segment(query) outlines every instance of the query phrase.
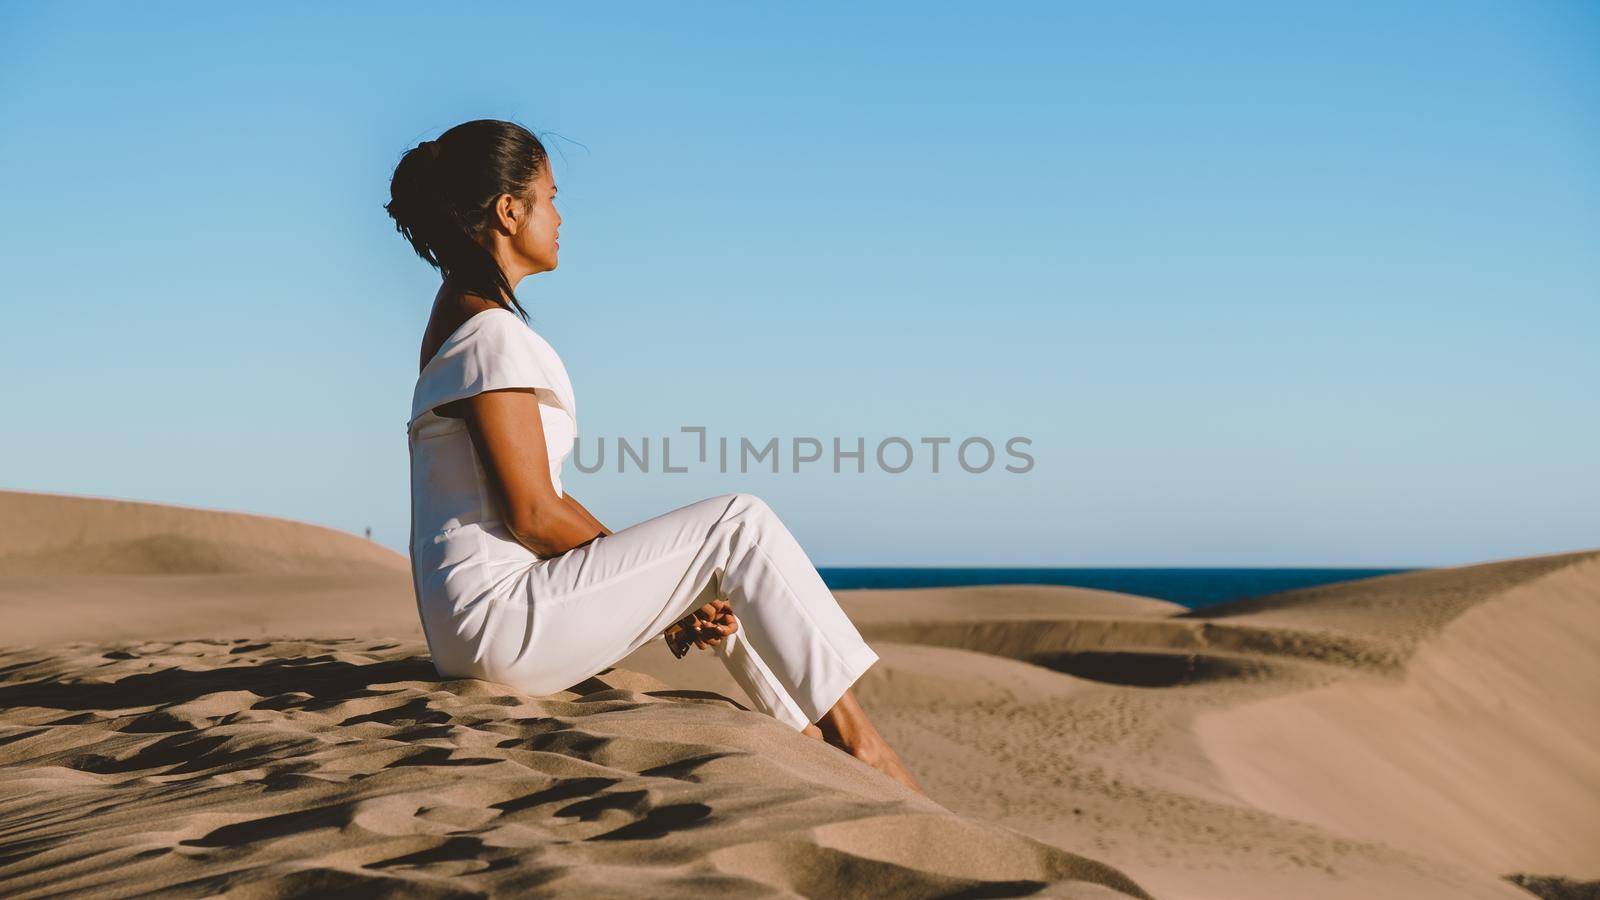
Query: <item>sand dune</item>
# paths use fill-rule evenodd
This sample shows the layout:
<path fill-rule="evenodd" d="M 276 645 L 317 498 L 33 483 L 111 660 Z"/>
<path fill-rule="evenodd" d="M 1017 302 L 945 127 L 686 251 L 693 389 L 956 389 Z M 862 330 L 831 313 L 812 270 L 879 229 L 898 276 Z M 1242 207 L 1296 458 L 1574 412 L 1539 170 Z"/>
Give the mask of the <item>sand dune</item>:
<path fill-rule="evenodd" d="M 1054 587 L 840 592 L 841 601 L 884 659 L 857 686 L 862 701 L 938 802 L 959 813 L 1005 824 L 1043 840 L 1113 864 L 1159 898 L 1529 897 L 1511 879 L 1544 884 L 1545 896 L 1576 896 L 1600 875 L 1600 773 L 1596 773 L 1595 629 L 1600 626 L 1600 553 L 1590 552 L 1387 576 L 1233 604 L 1202 615 L 1146 598 Z M 621 664 L 682 685 L 738 696 L 714 659 L 672 659 L 650 646 Z M 1406 697 L 1418 679 L 1449 701 L 1380 701 L 1385 691 Z"/>
<path fill-rule="evenodd" d="M 78 644 L 6 655 L 1 697 L 0 827 L 6 835 L 0 882 L 7 897 L 140 887 L 183 895 L 403 891 L 408 895 L 452 896 L 484 891 L 663 896 L 717 893 L 763 897 L 778 889 L 813 895 L 890 892 L 926 895 L 1022 886 L 1060 897 L 1141 896 L 1134 884 L 1108 866 L 979 821 L 962 819 L 825 745 L 717 697 L 684 692 L 620 669 L 558 695 L 530 698 L 482 681 L 438 681 L 417 643 L 323 640 L 149 642 L 120 646 Z"/>
<path fill-rule="evenodd" d="M 1396 680 L 1349 679 L 1309 692 L 1244 706 L 1204 717 L 1196 731 L 1236 791 L 1255 805 L 1347 833 L 1368 835 L 1466 865 L 1600 876 L 1600 639 L 1600 554 L 1561 558 L 1560 567 L 1517 564 L 1517 582 L 1454 617 L 1418 645 L 1403 675 Z"/>
<path fill-rule="evenodd" d="M 407 557 L 377 543 L 344 532 L 285 519 L 139 502 L 0 490 L 0 605 L 6 612 L 0 644 L 41 644 L 75 640 L 260 636 L 283 627 L 292 635 L 381 636 L 422 640 Z"/>
<path fill-rule="evenodd" d="M 0 599 L 8 618 L 0 672 L 0 895 L 25 897 L 77 891 L 279 896 L 359 890 L 447 896 L 489 893 L 668 896 L 717 890 L 735 896 L 1145 896 L 1185 898 L 1558 896 L 1582 886 L 1532 878 L 1600 879 L 1600 787 L 1593 694 L 1600 641 L 1600 553 L 1569 554 L 1375 578 L 1191 613 L 1171 603 L 1109 592 L 1038 586 L 840 592 L 840 600 L 883 658 L 857 685 L 857 695 L 932 795 L 931 802 L 839 752 L 746 709 L 743 695 L 710 653 L 675 659 L 656 641 L 583 686 L 540 698 L 482 681 L 439 681 L 425 658 L 404 557 L 350 535 L 283 520 L 124 502 L 0 492 Z"/>
<path fill-rule="evenodd" d="M 0 490 L 0 576 L 74 575 L 329 574 L 409 571 L 406 557 L 374 542 L 341 531 L 279 518 L 143 502 Z"/>

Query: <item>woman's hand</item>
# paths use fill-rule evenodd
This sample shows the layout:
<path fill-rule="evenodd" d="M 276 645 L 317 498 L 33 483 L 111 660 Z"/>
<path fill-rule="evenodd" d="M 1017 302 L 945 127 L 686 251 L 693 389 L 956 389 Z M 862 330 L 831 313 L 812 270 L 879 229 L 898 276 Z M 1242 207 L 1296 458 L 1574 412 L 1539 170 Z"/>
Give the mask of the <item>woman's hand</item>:
<path fill-rule="evenodd" d="M 703 649 L 719 645 L 727 636 L 737 632 L 738 622 L 728 601 L 719 599 L 707 603 L 692 612 L 664 631 L 663 635 L 675 656 L 681 658 L 691 646 Z"/>
<path fill-rule="evenodd" d="M 699 622 L 697 646 L 703 649 L 720 644 L 727 636 L 736 632 L 738 628 L 738 620 L 733 614 L 731 604 L 725 600 L 719 599 L 706 604 L 696 611 L 694 616 Z"/>

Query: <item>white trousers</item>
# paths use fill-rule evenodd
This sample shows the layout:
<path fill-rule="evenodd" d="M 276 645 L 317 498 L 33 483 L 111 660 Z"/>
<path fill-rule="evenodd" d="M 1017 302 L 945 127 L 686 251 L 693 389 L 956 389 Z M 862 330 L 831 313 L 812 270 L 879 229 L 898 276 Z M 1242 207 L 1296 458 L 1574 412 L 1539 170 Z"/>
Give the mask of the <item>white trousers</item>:
<path fill-rule="evenodd" d="M 599 538 L 559 556 L 541 559 L 515 576 L 520 582 L 491 602 L 495 608 L 483 623 L 479 660 L 487 679 L 542 695 L 566 689 L 611 666 L 660 635 L 671 624 L 712 599 L 727 599 L 740 625 L 715 650 L 756 709 L 800 730 L 820 719 L 878 658 L 850 621 L 793 535 L 766 503 L 750 493 L 734 493 L 701 500 Z"/>

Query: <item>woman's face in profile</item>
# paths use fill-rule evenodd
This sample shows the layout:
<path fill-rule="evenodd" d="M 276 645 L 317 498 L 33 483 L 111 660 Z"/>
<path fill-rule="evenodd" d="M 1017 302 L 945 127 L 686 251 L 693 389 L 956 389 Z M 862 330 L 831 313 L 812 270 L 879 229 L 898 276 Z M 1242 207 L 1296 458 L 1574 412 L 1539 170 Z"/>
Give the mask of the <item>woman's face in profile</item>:
<path fill-rule="evenodd" d="M 526 196 L 528 207 L 526 225 L 514 236 L 514 245 L 533 273 L 556 269 L 558 262 L 558 247 L 557 236 L 562 220 L 555 207 L 556 188 L 548 161 Z"/>

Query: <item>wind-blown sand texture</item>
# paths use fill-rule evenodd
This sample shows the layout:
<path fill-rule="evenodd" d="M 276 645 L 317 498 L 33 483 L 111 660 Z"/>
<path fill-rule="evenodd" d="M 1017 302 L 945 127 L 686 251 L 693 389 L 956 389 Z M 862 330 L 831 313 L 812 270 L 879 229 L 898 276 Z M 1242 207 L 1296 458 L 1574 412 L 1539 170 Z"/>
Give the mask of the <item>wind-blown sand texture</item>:
<path fill-rule="evenodd" d="M 426 658 L 405 557 L 352 535 L 287 520 L 123 501 L 0 491 L 0 896 L 299 896 L 315 894 L 661 896 L 1144 896 L 1183 898 L 1580 896 L 1600 867 L 1600 551 L 1388 576 L 1292 592 L 1193 614 L 1172 603 L 1107 592 L 1043 586 L 839 592 L 840 600 L 883 659 L 856 685 L 859 699 L 932 796 L 929 801 L 835 749 L 754 712 L 713 655 L 697 651 L 677 661 L 658 640 L 587 683 L 541 698 L 477 680 L 440 681 Z"/>

